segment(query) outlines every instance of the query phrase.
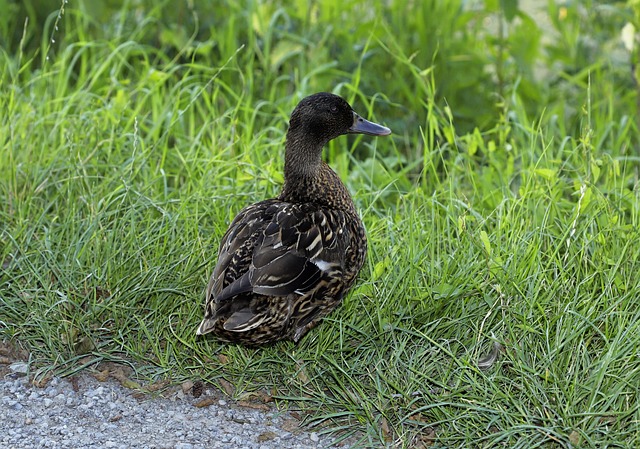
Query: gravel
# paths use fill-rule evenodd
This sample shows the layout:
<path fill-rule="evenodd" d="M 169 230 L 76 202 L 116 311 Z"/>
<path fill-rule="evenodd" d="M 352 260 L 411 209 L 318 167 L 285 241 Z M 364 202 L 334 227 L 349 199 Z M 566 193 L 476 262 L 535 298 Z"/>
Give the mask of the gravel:
<path fill-rule="evenodd" d="M 299 421 L 290 414 L 271 409 L 258 410 L 236 406 L 232 401 L 205 395 L 199 398 L 184 394 L 178 387 L 168 397 L 138 394 L 112 379 L 102 382 L 87 374 L 77 376 L 71 381 L 55 377 L 51 379 L 41 388 L 34 386 L 24 372 L 26 363 L 13 363 L 0 382 L 0 448 L 19 448 L 111 448 L 188 449 L 233 448 L 260 449 L 349 447 L 343 442 L 336 445 L 332 438 L 298 428 Z M 209 405 L 202 406 L 204 397 Z"/>

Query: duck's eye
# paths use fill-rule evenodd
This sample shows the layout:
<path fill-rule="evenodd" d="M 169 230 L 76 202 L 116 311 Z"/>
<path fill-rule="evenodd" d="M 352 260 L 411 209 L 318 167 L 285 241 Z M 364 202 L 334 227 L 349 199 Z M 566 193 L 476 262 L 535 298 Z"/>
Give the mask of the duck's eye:
<path fill-rule="evenodd" d="M 334 105 L 330 107 L 330 111 L 333 113 L 337 113 L 338 111 L 338 107 L 335 105 Z"/>

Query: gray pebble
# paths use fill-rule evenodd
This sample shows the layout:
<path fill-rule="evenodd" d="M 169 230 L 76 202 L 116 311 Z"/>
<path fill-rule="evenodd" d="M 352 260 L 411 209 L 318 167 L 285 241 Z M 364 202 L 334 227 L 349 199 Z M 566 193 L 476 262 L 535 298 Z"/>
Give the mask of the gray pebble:
<path fill-rule="evenodd" d="M 29 368 L 27 363 L 25 362 L 15 362 L 9 365 L 9 369 L 13 372 L 19 374 L 27 374 Z"/>

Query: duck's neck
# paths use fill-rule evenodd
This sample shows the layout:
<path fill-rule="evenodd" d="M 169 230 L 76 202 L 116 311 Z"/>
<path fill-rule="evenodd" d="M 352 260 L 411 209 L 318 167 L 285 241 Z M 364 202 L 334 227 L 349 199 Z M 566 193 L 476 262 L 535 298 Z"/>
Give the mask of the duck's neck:
<path fill-rule="evenodd" d="M 279 200 L 295 203 L 300 203 L 304 202 L 318 204 L 328 208 L 344 210 L 355 214 L 355 207 L 347 189 L 338 176 L 321 158 L 322 147 L 305 146 L 305 142 L 296 140 L 288 136 L 286 145 L 284 174 L 285 181 Z"/>
<path fill-rule="evenodd" d="M 313 142 L 296 133 L 288 132 L 285 147 L 285 161 L 284 170 L 285 180 L 304 178 L 315 178 L 321 169 L 322 161 L 322 151 L 324 142 Z"/>

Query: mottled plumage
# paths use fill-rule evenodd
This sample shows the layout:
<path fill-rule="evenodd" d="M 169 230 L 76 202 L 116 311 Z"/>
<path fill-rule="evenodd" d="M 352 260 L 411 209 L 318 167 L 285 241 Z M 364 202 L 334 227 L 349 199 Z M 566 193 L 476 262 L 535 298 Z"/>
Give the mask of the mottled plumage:
<path fill-rule="evenodd" d="M 320 93 L 304 98 L 292 113 L 285 148 L 285 183 L 279 198 L 266 200 L 246 207 L 234 219 L 221 242 L 217 262 L 206 291 L 205 317 L 197 330 L 198 334 L 212 333 L 224 341 L 258 345 L 286 339 L 296 342 L 310 329 L 340 304 L 344 295 L 352 286 L 364 262 L 366 253 L 366 234 L 349 193 L 337 175 L 321 158 L 322 148 L 329 140 L 347 133 L 387 135 L 390 129 L 367 121 L 358 116 L 344 99 L 332 94 Z"/>

